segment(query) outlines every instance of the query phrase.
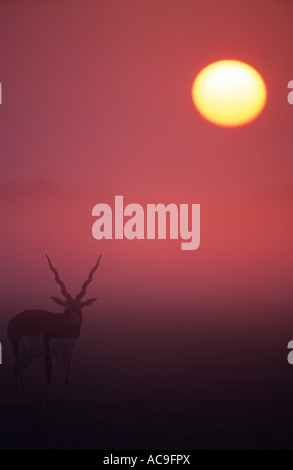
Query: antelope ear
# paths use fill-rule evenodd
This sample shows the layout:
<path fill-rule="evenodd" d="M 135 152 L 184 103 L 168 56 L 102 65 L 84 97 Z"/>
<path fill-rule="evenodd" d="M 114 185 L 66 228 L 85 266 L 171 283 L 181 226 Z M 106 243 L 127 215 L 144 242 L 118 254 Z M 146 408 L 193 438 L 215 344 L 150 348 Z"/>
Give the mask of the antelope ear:
<path fill-rule="evenodd" d="M 58 304 L 64 306 L 66 306 L 66 302 L 59 299 L 59 298 L 52 296 L 51 295 L 51 299 Z"/>
<path fill-rule="evenodd" d="M 80 303 L 80 307 L 82 307 L 90 305 L 98 299 L 96 298 L 92 298 L 90 299 L 89 299 L 86 301 Z"/>

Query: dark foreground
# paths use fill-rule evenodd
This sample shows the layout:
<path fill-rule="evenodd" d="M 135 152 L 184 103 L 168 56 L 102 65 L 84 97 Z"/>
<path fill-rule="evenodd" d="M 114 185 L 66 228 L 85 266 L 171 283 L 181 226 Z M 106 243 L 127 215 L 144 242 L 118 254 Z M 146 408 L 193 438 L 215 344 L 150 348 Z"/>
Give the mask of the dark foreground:
<path fill-rule="evenodd" d="M 167 450 L 194 449 L 293 449 L 293 401 L 291 391 L 283 385 L 282 379 L 272 380 L 262 377 L 251 379 L 240 376 L 223 377 L 220 370 L 213 366 L 196 364 L 192 366 L 174 366 L 173 372 L 164 370 L 155 377 L 145 377 L 141 374 L 123 376 L 112 378 L 108 375 L 97 377 L 94 382 L 90 377 L 84 376 L 84 384 L 73 383 L 74 411 L 66 411 L 61 400 L 61 387 L 54 391 L 50 411 L 45 411 L 38 395 L 42 388 L 41 381 L 34 385 L 26 383 L 26 393 L 29 397 L 27 410 L 18 411 L 13 397 L 0 403 L 0 449 L 110 449 L 122 450 L 141 449 Z M 33 373 L 27 375 L 27 382 Z M 284 377 L 288 370 L 284 368 Z"/>
<path fill-rule="evenodd" d="M 109 316 L 93 328 L 92 322 L 85 322 L 83 333 L 73 355 L 71 371 L 71 395 L 74 411 L 65 410 L 62 400 L 62 367 L 57 358 L 54 362 L 51 410 L 45 411 L 42 401 L 45 387 L 45 372 L 41 358 L 34 362 L 24 373 L 24 395 L 28 409 L 18 411 L 13 371 L 13 355 L 4 330 L 0 336 L 3 340 L 3 363 L 0 367 L 0 449 L 54 449 L 153 450 L 240 449 L 293 449 L 293 367 L 287 363 L 287 343 L 293 338 L 290 308 L 286 319 L 281 321 L 280 313 L 267 310 L 265 319 L 258 325 L 249 323 L 246 329 L 239 315 L 230 328 L 202 328 L 183 317 L 167 330 L 166 322 L 161 325 L 151 320 L 142 326 L 133 319 L 126 321 L 126 315 L 120 315 L 123 320 L 118 324 Z"/>

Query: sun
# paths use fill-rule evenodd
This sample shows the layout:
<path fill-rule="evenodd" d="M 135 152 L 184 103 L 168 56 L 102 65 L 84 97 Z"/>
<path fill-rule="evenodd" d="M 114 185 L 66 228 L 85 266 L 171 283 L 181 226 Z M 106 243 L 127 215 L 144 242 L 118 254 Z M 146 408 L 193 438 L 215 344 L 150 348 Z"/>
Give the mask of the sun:
<path fill-rule="evenodd" d="M 211 64 L 204 68 L 196 77 L 193 83 L 192 90 L 192 96 L 195 106 L 201 115 L 209 121 L 217 125 L 227 127 L 236 127 L 245 125 L 251 122 L 258 117 L 263 110 L 266 102 L 267 96 L 266 86 L 264 81 L 260 74 L 252 67 L 246 63 L 234 60 L 223 60 Z"/>

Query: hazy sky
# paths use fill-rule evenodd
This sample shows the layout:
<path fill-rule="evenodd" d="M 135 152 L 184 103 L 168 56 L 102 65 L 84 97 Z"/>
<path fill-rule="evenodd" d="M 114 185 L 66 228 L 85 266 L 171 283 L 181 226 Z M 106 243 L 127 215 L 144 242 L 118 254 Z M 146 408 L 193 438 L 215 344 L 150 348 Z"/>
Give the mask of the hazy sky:
<path fill-rule="evenodd" d="M 220 304 L 227 308 L 221 317 L 221 322 L 235 314 L 235 306 L 252 305 L 257 299 L 264 304 L 283 301 L 288 309 L 292 302 L 293 267 L 292 232 L 293 186 L 292 143 L 293 109 L 287 102 L 287 83 L 293 79 L 292 56 L 293 33 L 292 26 L 293 4 L 290 0 L 148 0 L 50 1 L 3 1 L 0 6 L 0 79 L 3 89 L 3 103 L 0 108 L 1 190 L 1 274 L 2 294 L 9 316 L 17 309 L 32 307 L 55 308 L 48 296 L 60 294 L 43 254 L 48 252 L 73 295 L 77 291 L 99 254 L 103 253 L 101 265 L 89 290 L 90 296 L 98 295 L 101 308 L 136 309 L 138 315 L 147 315 L 143 308 L 150 304 L 152 314 L 160 317 L 172 308 L 181 316 L 186 309 L 203 321 L 201 308 L 210 308 L 215 318 Z M 113 205 L 115 195 L 124 195 L 125 203 L 201 203 L 201 247 L 195 252 L 182 252 L 178 241 L 96 241 L 91 234 L 93 206 L 101 201 Z M 191 88 L 195 76 L 205 66 L 220 59 L 235 59 L 249 63 L 261 73 L 267 86 L 268 100 L 263 114 L 250 125 L 235 129 L 220 128 L 205 121 L 195 110 L 191 97 Z"/>

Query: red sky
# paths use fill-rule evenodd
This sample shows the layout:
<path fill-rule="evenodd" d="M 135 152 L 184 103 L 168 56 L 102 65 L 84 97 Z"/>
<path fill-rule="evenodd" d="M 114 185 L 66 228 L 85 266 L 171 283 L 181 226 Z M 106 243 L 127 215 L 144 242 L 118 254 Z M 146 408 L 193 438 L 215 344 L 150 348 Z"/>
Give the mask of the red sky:
<path fill-rule="evenodd" d="M 2 248 L 1 265 L 2 302 L 7 306 L 6 316 L 28 307 L 55 308 L 48 296 L 60 294 L 43 254 L 47 252 L 70 290 L 77 291 L 99 254 L 103 253 L 101 265 L 89 290 L 89 296 L 99 295 L 99 310 L 113 311 L 118 316 L 120 311 L 134 311 L 143 319 L 148 305 L 154 318 L 165 318 L 172 310 L 175 320 L 186 312 L 200 322 L 221 325 L 238 315 L 249 319 L 265 317 L 266 311 L 251 309 L 257 300 L 262 306 L 282 303 L 291 309 L 293 276 L 292 225 L 293 194 L 292 139 L 293 109 L 287 102 L 287 83 L 293 79 L 292 56 L 292 2 L 284 0 L 218 1 L 214 0 L 84 1 L 73 0 L 69 2 L 3 1 L 0 7 L 0 79 L 3 89 L 3 103 L 0 108 L 1 150 L 0 199 L 2 219 L 0 239 Z M 124 195 L 126 203 L 201 203 L 201 247 L 195 252 L 182 252 L 178 241 L 96 241 L 91 234 L 93 206 L 101 201 L 114 205 L 114 195 Z M 268 102 L 263 114 L 250 125 L 235 129 L 223 129 L 204 121 L 195 110 L 191 97 L 191 87 L 195 76 L 205 65 L 220 59 L 234 59 L 247 62 L 260 72 L 267 84 Z"/>

